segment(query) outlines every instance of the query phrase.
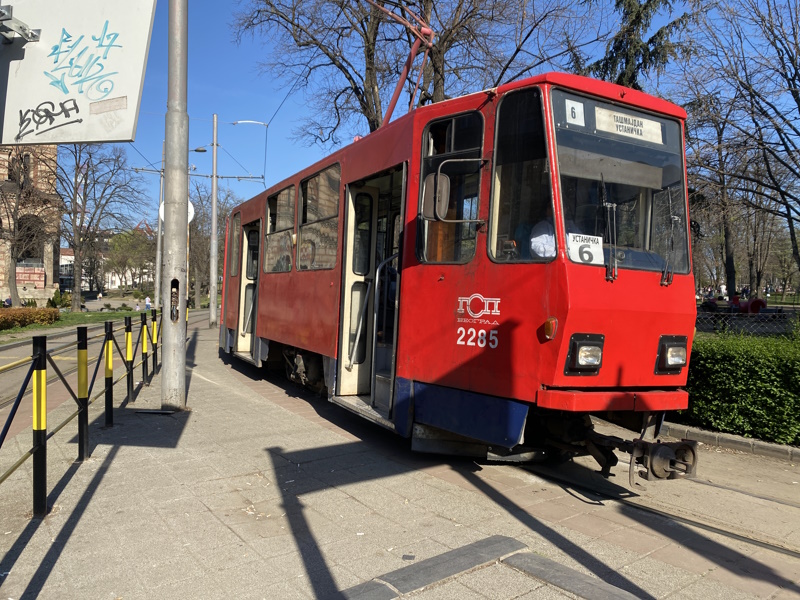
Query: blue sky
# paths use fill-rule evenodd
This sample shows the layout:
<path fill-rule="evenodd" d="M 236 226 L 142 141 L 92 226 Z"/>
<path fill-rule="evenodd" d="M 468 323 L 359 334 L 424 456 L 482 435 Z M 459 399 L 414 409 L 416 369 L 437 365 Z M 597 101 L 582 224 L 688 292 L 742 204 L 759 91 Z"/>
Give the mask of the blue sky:
<path fill-rule="evenodd" d="M 291 139 L 305 108 L 302 92 L 296 92 L 278 109 L 288 90 L 270 75 L 259 72 L 258 63 L 270 49 L 249 38 L 239 46 L 235 42 L 231 25 L 233 4 L 198 0 L 189 2 L 188 112 L 190 121 L 189 148 L 210 145 L 212 141 L 212 114 L 218 113 L 218 176 L 261 175 L 264 169 L 265 127 L 251 124 L 230 125 L 235 120 L 251 120 L 269 122 L 265 179 L 268 187 L 326 155 L 320 147 L 308 147 Z M 165 129 L 168 71 L 168 18 L 169 0 L 158 0 L 135 139 L 127 148 L 129 164 L 134 167 L 159 168 Z M 261 182 L 239 182 L 234 179 L 220 179 L 220 187 L 229 186 L 243 201 L 265 189 Z M 154 222 L 158 203 L 158 174 L 144 174 L 151 203 L 142 216 Z M 197 167 L 195 173 L 209 175 L 212 167 L 211 146 L 205 154 L 189 152 L 189 163 Z M 211 179 L 200 179 L 209 185 Z"/>

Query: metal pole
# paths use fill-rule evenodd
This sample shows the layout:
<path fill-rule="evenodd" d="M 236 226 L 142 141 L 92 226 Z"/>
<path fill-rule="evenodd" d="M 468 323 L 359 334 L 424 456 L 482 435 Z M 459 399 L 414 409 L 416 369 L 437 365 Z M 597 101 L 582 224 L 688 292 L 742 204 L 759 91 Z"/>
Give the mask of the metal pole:
<path fill-rule="evenodd" d="M 141 324 L 142 366 L 143 386 L 149 386 L 148 375 L 148 335 L 149 335 L 147 323 L 147 311 L 141 313 Z"/>
<path fill-rule="evenodd" d="M 160 213 L 164 195 L 164 179 L 165 157 L 165 140 L 162 144 L 162 158 L 160 174 L 159 207 L 157 230 L 156 265 L 154 297 L 154 307 L 157 311 L 160 306 L 161 284 L 162 262 L 162 221 Z"/>
<path fill-rule="evenodd" d="M 151 311 L 152 319 L 152 337 L 153 357 L 152 372 L 154 376 L 157 372 L 158 352 L 158 311 L 154 309 Z"/>
<path fill-rule="evenodd" d="M 126 356 L 127 390 L 127 400 L 130 404 L 135 401 L 134 394 L 134 376 L 133 367 L 134 363 L 133 356 L 132 329 L 132 317 L 124 317 L 125 334 Z"/>
<path fill-rule="evenodd" d="M 113 321 L 105 321 L 105 336 L 104 340 L 105 348 L 105 426 L 108 427 L 113 427 L 113 388 L 114 384 L 113 377 Z"/>
<path fill-rule="evenodd" d="M 88 340 L 87 327 L 83 326 L 77 328 L 77 354 L 78 376 L 78 392 L 77 397 L 79 409 L 78 422 L 78 462 L 82 462 L 89 457 L 89 432 L 88 409 Z"/>
<path fill-rule="evenodd" d="M 46 393 L 46 353 L 46 336 L 33 337 L 33 359 L 36 364 L 33 377 L 33 418 L 32 422 L 33 436 L 33 516 L 37 518 L 44 518 L 47 513 L 47 429 L 46 418 L 47 414 Z"/>
<path fill-rule="evenodd" d="M 186 324 L 185 320 L 186 308 L 187 275 L 186 271 L 187 251 L 185 236 L 188 224 L 188 139 L 189 127 L 187 109 L 188 28 L 188 0 L 169 0 L 169 32 L 168 107 L 166 119 L 164 258 L 162 278 L 162 313 L 168 318 L 162 319 L 162 337 L 163 341 L 162 360 L 163 368 L 161 398 L 162 408 L 182 410 L 186 407 Z"/>
<path fill-rule="evenodd" d="M 217 116 L 216 112 L 213 116 L 212 159 L 211 220 L 210 258 L 209 307 L 209 328 L 214 328 L 218 326 L 217 311 L 218 256 L 217 225 L 217 129 Z"/>

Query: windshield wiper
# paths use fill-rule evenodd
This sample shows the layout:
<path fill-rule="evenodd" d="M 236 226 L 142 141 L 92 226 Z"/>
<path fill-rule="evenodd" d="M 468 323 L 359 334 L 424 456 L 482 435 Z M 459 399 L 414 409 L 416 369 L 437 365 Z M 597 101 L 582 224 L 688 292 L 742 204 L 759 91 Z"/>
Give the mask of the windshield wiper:
<path fill-rule="evenodd" d="M 616 247 L 617 239 L 616 210 L 617 204 L 607 202 L 607 193 L 603 175 L 601 172 L 601 184 L 600 197 L 602 205 L 606 209 L 604 235 L 609 244 L 609 256 L 606 265 L 606 274 L 605 279 L 608 281 L 613 281 L 618 277 L 617 256 Z"/>
<path fill-rule="evenodd" d="M 670 231 L 669 239 L 667 247 L 664 266 L 662 270 L 662 275 L 660 283 L 663 286 L 669 286 L 673 280 L 673 268 L 671 262 L 674 249 L 674 231 L 675 223 L 680 221 L 680 217 L 673 214 L 671 192 L 671 187 L 667 187 L 669 213 Z"/>

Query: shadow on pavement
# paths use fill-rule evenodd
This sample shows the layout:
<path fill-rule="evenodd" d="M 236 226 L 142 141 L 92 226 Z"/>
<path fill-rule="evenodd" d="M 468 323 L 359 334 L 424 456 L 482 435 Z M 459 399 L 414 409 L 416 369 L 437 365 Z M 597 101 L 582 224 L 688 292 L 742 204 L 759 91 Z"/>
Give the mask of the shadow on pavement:
<path fill-rule="evenodd" d="M 137 410 L 133 405 L 127 405 L 127 399 L 120 408 L 115 410 L 115 427 L 103 428 L 105 418 L 102 414 L 90 424 L 92 449 L 102 445 L 112 446 L 61 528 L 55 535 L 50 547 L 38 566 L 20 599 L 39 597 L 50 573 L 95 495 L 105 475 L 120 449 L 125 446 L 161 448 L 175 448 L 186 427 L 191 413 L 187 411 L 166 415 L 149 413 Z M 44 522 L 41 518 L 31 520 L 0 562 L 0 573 L 10 573 L 25 549 Z M 50 492 L 46 504 L 51 508 L 81 467 L 81 463 L 73 463 Z M 138 419 L 143 422 L 150 419 L 162 419 L 158 428 L 144 426 L 136 428 L 131 426 L 131 419 Z M 0 577 L 0 590 L 5 578 Z"/>

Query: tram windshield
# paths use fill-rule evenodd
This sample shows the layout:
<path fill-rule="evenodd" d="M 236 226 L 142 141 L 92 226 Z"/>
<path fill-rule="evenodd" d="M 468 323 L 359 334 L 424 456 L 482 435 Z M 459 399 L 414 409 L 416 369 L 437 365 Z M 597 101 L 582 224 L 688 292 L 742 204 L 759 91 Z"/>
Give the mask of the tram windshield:
<path fill-rule="evenodd" d="M 615 277 L 618 269 L 662 270 L 664 281 L 671 281 L 672 273 L 689 273 L 688 234 L 681 130 L 678 122 L 555 89 L 552 96 L 562 203 L 569 256 L 572 261 L 606 266 L 611 277 Z"/>

